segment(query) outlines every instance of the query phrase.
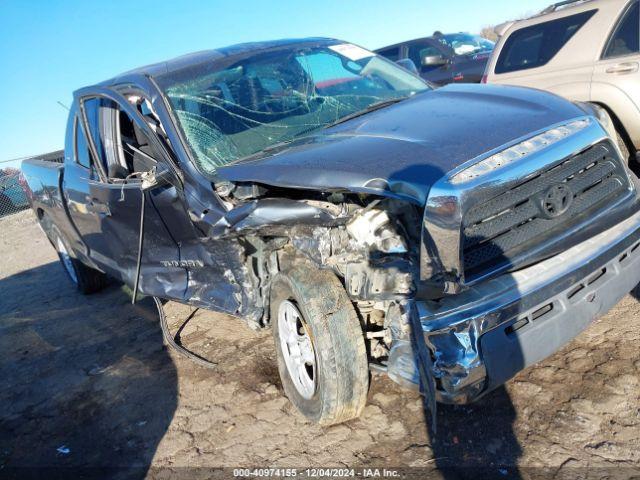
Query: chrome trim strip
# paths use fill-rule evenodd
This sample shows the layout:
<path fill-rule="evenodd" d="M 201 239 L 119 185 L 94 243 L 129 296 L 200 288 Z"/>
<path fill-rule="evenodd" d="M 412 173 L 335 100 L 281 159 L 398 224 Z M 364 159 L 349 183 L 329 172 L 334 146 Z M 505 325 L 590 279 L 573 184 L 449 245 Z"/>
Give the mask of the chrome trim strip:
<path fill-rule="evenodd" d="M 461 164 L 447 174 L 448 179 L 449 178 L 477 163 L 501 152 L 507 149 L 524 142 L 536 136 L 553 129 L 575 121 L 586 119 L 590 120 L 591 125 L 595 123 L 600 125 L 600 122 L 594 117 L 590 115 L 584 115 L 562 121 L 524 135 L 482 154 L 475 157 Z M 540 153 L 572 137 L 570 136 L 549 145 L 546 148 L 534 153 Z M 603 128 L 603 132 L 607 133 Z"/>
<path fill-rule="evenodd" d="M 461 236 L 461 223 L 468 209 L 478 203 L 494 197 L 515 186 L 524 182 L 542 170 L 547 170 L 553 166 L 565 161 L 604 140 L 608 140 L 611 144 L 615 145 L 600 123 L 593 117 L 577 117 L 518 139 L 461 165 L 439 181 L 431 188 L 424 213 L 420 265 L 420 276 L 422 280 L 429 281 L 441 276 L 438 282 L 444 284 L 446 293 L 459 293 L 463 286 L 470 286 L 509 268 L 492 270 L 468 283 L 464 276 Z M 454 185 L 450 181 L 451 176 L 467 168 L 474 163 L 556 126 L 582 118 L 591 118 L 590 125 L 574 134 L 493 172 L 463 184 Z M 627 194 L 598 215 L 603 218 L 630 198 Z M 538 247 L 517 260 L 521 262 L 528 258 L 541 253 L 545 245 Z M 563 233 L 556 241 L 567 238 L 585 225 L 580 225 Z M 635 192 L 631 181 L 628 188 L 629 194 Z"/>
<path fill-rule="evenodd" d="M 504 148 L 497 153 L 480 160 L 455 174 L 449 176 L 450 183 L 455 184 L 467 183 L 472 180 L 483 176 L 492 172 L 504 168 L 511 163 L 521 161 L 524 157 L 535 153 L 551 146 L 567 137 L 571 136 L 590 125 L 593 120 L 588 117 L 569 122 L 553 128 L 547 129 L 542 132 L 512 146 Z"/>

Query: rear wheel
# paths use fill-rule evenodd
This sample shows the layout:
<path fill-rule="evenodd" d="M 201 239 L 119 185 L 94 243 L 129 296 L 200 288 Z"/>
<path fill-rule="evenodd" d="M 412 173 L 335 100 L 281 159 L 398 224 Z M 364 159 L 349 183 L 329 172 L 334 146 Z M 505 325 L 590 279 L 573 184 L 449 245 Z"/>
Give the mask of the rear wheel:
<path fill-rule="evenodd" d="M 101 290 L 106 286 L 108 281 L 107 276 L 103 273 L 85 265 L 81 262 L 70 255 L 67 241 L 55 225 L 51 224 L 47 230 L 51 241 L 57 253 L 61 263 L 67 275 L 81 293 L 85 294 L 89 294 L 97 292 Z"/>
<path fill-rule="evenodd" d="M 369 383 L 368 364 L 363 334 L 357 315 L 342 285 L 333 273 L 304 264 L 275 276 L 272 284 L 271 297 L 271 320 L 277 355 L 279 372 L 286 395 L 298 410 L 309 419 L 324 425 L 340 423 L 357 417 L 365 406 Z"/>

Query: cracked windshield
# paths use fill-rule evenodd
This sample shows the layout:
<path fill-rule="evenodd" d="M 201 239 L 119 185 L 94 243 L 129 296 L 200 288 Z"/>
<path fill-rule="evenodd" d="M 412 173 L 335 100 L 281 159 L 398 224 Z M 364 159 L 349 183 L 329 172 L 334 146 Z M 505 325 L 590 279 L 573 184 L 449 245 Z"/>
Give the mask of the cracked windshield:
<path fill-rule="evenodd" d="M 198 167 L 205 173 L 213 173 L 217 167 L 246 158 L 264 150 L 301 137 L 345 119 L 402 99 L 429 88 L 425 82 L 394 64 L 362 48 L 349 44 L 300 49 L 290 48 L 255 55 L 224 68 L 210 63 L 189 71 L 170 74 L 162 79 L 163 86 Z"/>

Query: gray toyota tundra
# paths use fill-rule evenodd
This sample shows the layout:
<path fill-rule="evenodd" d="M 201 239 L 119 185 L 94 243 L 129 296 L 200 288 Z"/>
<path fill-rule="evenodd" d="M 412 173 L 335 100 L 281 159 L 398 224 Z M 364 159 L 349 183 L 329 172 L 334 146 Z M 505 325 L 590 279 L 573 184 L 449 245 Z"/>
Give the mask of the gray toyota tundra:
<path fill-rule="evenodd" d="M 483 85 L 456 85 L 436 89 L 392 62 L 358 46 L 333 39 L 314 38 L 245 44 L 196 53 L 131 71 L 75 92 L 69 118 L 63 164 L 31 159 L 23 164 L 30 203 L 70 278 L 83 294 L 98 291 L 113 277 L 145 295 L 233 314 L 254 329 L 272 328 L 284 393 L 305 416 L 324 425 L 356 418 L 365 405 L 371 371 L 382 372 L 401 384 L 420 389 L 433 413 L 437 402 L 469 403 L 500 385 L 525 367 L 552 354 L 620 300 L 640 281 L 640 222 L 637 166 L 621 156 L 610 117 L 596 106 L 572 103 L 539 90 Z"/>

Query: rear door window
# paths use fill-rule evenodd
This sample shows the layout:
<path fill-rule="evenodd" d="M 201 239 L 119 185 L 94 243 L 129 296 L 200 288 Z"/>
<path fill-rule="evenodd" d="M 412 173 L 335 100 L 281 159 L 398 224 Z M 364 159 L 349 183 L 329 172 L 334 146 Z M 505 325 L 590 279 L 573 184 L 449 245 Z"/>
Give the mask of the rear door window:
<path fill-rule="evenodd" d="M 499 74 L 540 67 L 547 64 L 589 19 L 595 14 L 597 10 L 592 10 L 555 20 L 550 21 L 524 28 L 516 31 L 507 39 L 496 64 L 495 73 Z"/>
<path fill-rule="evenodd" d="M 89 131 L 88 131 L 96 151 L 97 159 L 101 164 L 104 170 L 107 171 L 108 160 L 107 159 L 109 151 L 105 142 L 105 131 L 114 129 L 112 117 L 107 109 L 114 108 L 115 103 L 108 99 L 99 97 L 87 98 L 82 101 L 83 109 Z"/>
<path fill-rule="evenodd" d="M 639 2 L 636 1 L 625 14 L 620 22 L 617 26 L 608 44 L 603 58 L 606 59 L 619 57 L 639 53 L 640 51 L 640 13 Z"/>
<path fill-rule="evenodd" d="M 75 159 L 78 164 L 88 169 L 92 168 L 91 167 L 91 156 L 88 145 L 84 130 L 78 118 L 76 116 L 75 123 Z"/>

